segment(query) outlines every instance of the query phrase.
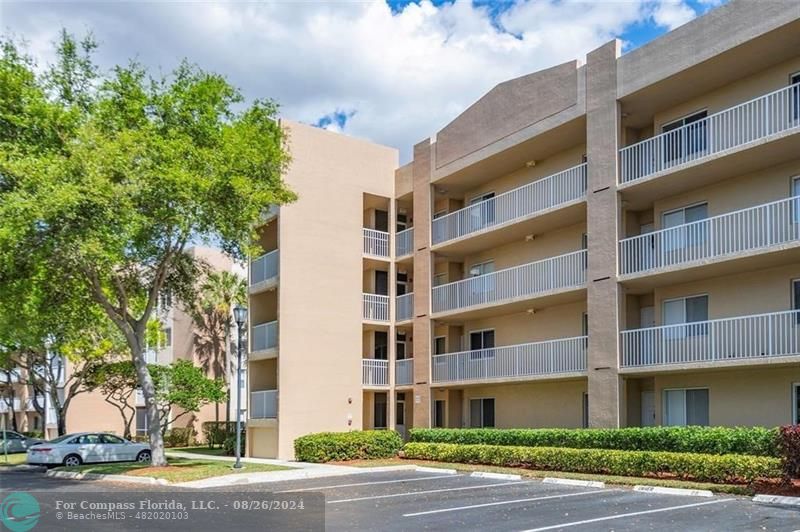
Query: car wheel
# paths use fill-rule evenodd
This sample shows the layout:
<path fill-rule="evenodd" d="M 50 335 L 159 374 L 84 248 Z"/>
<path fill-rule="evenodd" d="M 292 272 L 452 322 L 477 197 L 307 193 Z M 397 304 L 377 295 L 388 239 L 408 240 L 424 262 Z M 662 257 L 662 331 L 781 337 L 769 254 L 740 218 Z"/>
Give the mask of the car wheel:
<path fill-rule="evenodd" d="M 150 462 L 151 460 L 151 452 L 146 450 L 139 452 L 137 456 L 136 461 L 142 463 Z"/>
<path fill-rule="evenodd" d="M 82 460 L 80 456 L 72 454 L 65 457 L 63 461 L 63 465 L 67 467 L 76 467 L 82 465 Z"/>

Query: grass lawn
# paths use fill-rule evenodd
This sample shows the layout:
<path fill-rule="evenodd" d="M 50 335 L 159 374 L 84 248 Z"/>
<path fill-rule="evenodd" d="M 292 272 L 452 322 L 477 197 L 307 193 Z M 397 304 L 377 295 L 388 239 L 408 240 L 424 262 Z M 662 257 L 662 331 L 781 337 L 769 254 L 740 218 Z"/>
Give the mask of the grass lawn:
<path fill-rule="evenodd" d="M 151 467 L 147 465 L 134 462 L 114 463 L 88 464 L 76 467 L 61 467 L 56 469 L 62 471 L 79 472 L 101 474 L 115 474 L 150 477 L 164 479 L 170 482 L 183 482 L 238 473 L 265 472 L 292 469 L 287 467 L 264 464 L 246 463 L 241 470 L 233 470 L 231 462 L 173 458 L 169 458 L 167 467 Z"/>
<path fill-rule="evenodd" d="M 166 452 L 174 451 L 178 452 L 182 452 L 207 455 L 214 456 L 225 456 L 224 449 L 220 448 L 209 449 L 207 446 L 200 446 L 198 447 L 191 447 L 169 448 L 165 449 Z"/>
<path fill-rule="evenodd" d="M 746 485 L 720 484 L 664 479 L 619 476 L 550 471 L 532 470 L 528 469 L 471 464 L 441 462 L 395 458 L 389 459 L 363 460 L 344 462 L 338 464 L 360 467 L 373 467 L 414 464 L 422 466 L 455 469 L 461 472 L 483 471 L 518 474 L 525 478 L 533 478 L 556 477 L 583 480 L 603 481 L 608 484 L 632 486 L 637 485 L 644 485 L 691 489 L 702 489 L 720 493 L 743 495 L 754 495 L 754 489 Z"/>
<path fill-rule="evenodd" d="M 4 453 L 0 453 L 0 467 L 8 467 L 23 464 L 25 464 L 27 455 L 26 453 L 16 453 L 7 455 L 8 460 L 6 463 L 6 456 Z"/>

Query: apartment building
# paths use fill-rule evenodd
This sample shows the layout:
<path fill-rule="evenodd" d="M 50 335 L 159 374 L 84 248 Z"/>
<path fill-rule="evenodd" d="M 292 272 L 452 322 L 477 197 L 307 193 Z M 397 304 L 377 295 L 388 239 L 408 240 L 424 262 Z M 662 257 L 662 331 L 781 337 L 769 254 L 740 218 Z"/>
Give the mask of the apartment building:
<path fill-rule="evenodd" d="M 616 39 L 589 53 L 584 64 L 576 60 L 499 84 L 434 135 L 414 145 L 412 161 L 385 177 L 393 154 L 361 142 L 290 123 L 294 164 L 287 180 L 299 193 L 299 202 L 274 212 L 262 233 L 262 247 L 271 252 L 251 265 L 251 395 L 248 451 L 252 456 L 292 456 L 291 442 L 297 435 L 325 430 L 427 427 L 608 427 L 666 425 L 774 425 L 800 423 L 800 6 L 796 1 L 733 1 L 639 48 L 623 54 Z"/>

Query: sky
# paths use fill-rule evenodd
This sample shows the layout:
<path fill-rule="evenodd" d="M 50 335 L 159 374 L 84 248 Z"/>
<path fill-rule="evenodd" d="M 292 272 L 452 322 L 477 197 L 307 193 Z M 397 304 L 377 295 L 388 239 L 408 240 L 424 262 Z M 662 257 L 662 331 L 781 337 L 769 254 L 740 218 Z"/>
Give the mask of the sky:
<path fill-rule="evenodd" d="M 19 2 L 0 0 L 0 33 L 28 41 L 28 51 L 43 65 L 53 59 L 52 45 L 61 27 L 80 36 L 91 30 L 100 45 L 96 58 L 104 69 L 136 59 L 157 74 L 170 72 L 184 57 L 206 69 L 225 75 L 248 99 L 272 98 L 281 105 L 281 116 L 398 148 L 402 164 L 408 161 L 414 144 L 438 131 L 491 88 L 502 81 L 575 59 L 584 60 L 586 53 L 616 37 L 623 41 L 623 51 L 631 50 L 721 4 L 726 0 L 427 0 L 321 1 L 287 0 L 275 2 L 102 1 L 86 2 Z"/>

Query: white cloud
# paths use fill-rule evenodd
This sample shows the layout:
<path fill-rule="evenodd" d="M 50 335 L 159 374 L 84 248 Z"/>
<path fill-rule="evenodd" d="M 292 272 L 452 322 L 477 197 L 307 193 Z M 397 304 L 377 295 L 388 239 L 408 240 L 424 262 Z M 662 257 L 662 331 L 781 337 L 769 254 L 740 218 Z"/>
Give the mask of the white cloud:
<path fill-rule="evenodd" d="M 271 97 L 281 102 L 283 116 L 311 123 L 338 112 L 350 116 L 342 128 L 334 120 L 326 127 L 399 148 L 407 161 L 413 144 L 437 131 L 490 88 L 501 81 L 576 58 L 624 32 L 629 25 L 650 22 L 670 29 L 694 17 L 694 11 L 680 0 L 625 0 L 603 1 L 552 0 L 515 0 L 494 22 L 487 9 L 462 0 L 436 7 L 426 0 L 395 13 L 384 2 L 158 3 L 3 3 L 3 24 L 29 39 L 33 53 L 45 55 L 60 26 L 79 33 L 92 28 L 101 44 L 100 59 L 107 66 L 135 57 L 152 68 L 170 69 L 183 57 L 228 76 L 249 98 Z"/>

